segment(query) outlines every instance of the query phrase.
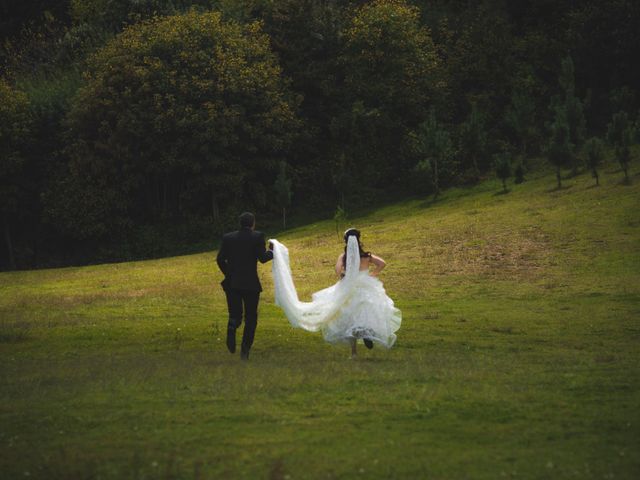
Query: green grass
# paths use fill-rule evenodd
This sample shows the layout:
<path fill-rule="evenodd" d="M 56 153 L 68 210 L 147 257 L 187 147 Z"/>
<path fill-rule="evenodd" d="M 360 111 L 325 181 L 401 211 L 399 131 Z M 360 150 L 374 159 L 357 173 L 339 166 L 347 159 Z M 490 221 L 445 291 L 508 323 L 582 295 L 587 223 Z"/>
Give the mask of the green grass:
<path fill-rule="evenodd" d="M 608 164 L 597 189 L 587 174 L 566 180 L 567 189 L 554 190 L 554 175 L 542 174 L 500 196 L 500 182 L 489 180 L 471 189 L 450 189 L 440 201 L 414 200 L 388 205 L 351 221 L 361 229 L 366 247 L 388 260 L 382 280 L 404 316 L 396 346 L 390 350 L 360 348 L 360 359 L 349 361 L 348 349 L 326 345 L 320 335 L 292 329 L 274 304 L 269 265 L 260 267 L 264 290 L 256 341 L 248 364 L 224 349 L 226 313 L 214 252 L 142 262 L 0 274 L 0 478 L 437 478 L 640 478 L 640 179 L 636 173 L 632 185 L 620 185 L 621 172 Z M 288 231 L 278 236 L 290 249 L 295 280 L 302 297 L 333 282 L 333 264 L 342 247 L 331 220 Z"/>

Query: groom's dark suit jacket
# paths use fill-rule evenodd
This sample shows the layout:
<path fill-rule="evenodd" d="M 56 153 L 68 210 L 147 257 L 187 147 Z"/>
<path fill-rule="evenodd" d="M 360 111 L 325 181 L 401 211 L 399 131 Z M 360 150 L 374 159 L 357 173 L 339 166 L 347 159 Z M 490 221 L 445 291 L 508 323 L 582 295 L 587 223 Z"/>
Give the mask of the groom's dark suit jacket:
<path fill-rule="evenodd" d="M 225 290 L 230 288 L 240 290 L 263 291 L 257 273 L 257 261 L 264 263 L 273 259 L 273 252 L 265 248 L 265 237 L 262 232 L 254 231 L 249 228 L 243 228 L 238 231 L 228 233 L 223 236 L 222 243 L 217 256 L 217 264 L 225 276 L 222 285 Z"/>

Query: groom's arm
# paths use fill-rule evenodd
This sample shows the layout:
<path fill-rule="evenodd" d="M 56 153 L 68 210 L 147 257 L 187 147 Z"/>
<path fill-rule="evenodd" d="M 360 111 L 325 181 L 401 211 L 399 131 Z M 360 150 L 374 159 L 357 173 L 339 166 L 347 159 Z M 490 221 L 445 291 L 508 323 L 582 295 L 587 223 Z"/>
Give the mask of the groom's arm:
<path fill-rule="evenodd" d="M 273 252 L 270 248 L 268 251 L 265 246 L 265 237 L 263 233 L 261 233 L 257 244 L 256 256 L 261 263 L 265 263 L 273 259 Z"/>
<path fill-rule="evenodd" d="M 218 266 L 222 273 L 226 276 L 227 270 L 227 248 L 225 238 L 223 236 L 220 248 L 217 255 L 216 259 Z"/>

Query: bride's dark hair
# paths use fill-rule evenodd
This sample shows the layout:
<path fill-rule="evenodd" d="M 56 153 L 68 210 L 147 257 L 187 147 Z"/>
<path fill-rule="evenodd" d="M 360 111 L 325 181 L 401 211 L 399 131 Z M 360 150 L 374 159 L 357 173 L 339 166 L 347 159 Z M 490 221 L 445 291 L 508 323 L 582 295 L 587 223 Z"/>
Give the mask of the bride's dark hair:
<path fill-rule="evenodd" d="M 371 257 L 371 252 L 366 252 L 363 248 L 362 244 L 360 240 L 360 231 L 354 228 L 350 228 L 344 232 L 344 237 L 345 245 L 344 249 L 343 264 L 346 268 L 347 252 L 347 248 L 348 240 L 350 236 L 355 236 L 357 240 L 359 249 L 360 258 L 366 258 Z"/>

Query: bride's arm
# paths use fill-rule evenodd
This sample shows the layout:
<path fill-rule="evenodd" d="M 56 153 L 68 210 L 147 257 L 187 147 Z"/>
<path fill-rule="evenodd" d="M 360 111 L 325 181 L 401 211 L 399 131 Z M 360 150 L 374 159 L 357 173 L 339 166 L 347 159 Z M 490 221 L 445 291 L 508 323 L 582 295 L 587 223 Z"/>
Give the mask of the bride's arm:
<path fill-rule="evenodd" d="M 343 275 L 344 269 L 344 265 L 343 261 L 344 253 L 339 256 L 335 266 L 335 270 L 338 277 L 342 277 Z"/>
<path fill-rule="evenodd" d="M 386 262 L 381 258 L 375 255 L 371 254 L 370 261 L 374 264 L 376 268 L 370 273 L 373 276 L 378 276 L 381 271 L 385 268 L 386 264 Z"/>

